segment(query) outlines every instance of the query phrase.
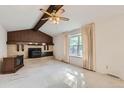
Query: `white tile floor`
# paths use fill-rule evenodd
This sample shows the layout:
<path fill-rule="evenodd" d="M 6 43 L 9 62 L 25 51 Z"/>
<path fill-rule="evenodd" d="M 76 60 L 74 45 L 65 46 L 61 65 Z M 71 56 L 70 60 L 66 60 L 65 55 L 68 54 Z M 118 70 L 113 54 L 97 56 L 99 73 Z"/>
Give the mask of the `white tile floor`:
<path fill-rule="evenodd" d="M 73 88 L 92 87 L 124 87 L 124 81 L 118 79 L 102 74 L 85 70 L 81 68 L 76 67 L 72 65 L 64 63 L 54 60 L 47 60 L 43 62 L 39 61 L 41 60 L 37 60 L 35 61 L 25 62 L 25 66 L 15 73 L 13 74 L 0 75 L 0 87 L 12 87 L 17 88 L 15 87 L 22 88 L 32 88 L 30 87 L 37 88 L 42 88 L 46 87 L 53 88 Z"/>

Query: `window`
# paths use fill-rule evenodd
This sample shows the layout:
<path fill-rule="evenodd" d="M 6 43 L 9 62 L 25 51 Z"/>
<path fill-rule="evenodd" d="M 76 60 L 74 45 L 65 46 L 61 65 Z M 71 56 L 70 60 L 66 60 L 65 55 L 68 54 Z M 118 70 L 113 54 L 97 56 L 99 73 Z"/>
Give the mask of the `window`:
<path fill-rule="evenodd" d="M 75 56 L 82 57 L 82 39 L 80 34 L 78 35 L 74 35 L 69 37 L 70 44 L 69 45 L 69 55 L 71 56 Z"/>

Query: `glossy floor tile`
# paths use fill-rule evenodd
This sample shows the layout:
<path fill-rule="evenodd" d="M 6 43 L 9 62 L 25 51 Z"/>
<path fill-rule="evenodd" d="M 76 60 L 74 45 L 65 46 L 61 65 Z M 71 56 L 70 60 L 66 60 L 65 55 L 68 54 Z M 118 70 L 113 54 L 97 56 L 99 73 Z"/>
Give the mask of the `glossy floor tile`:
<path fill-rule="evenodd" d="M 9 87 L 18 88 L 78 88 L 99 87 L 124 87 L 124 81 L 119 79 L 114 78 L 106 75 L 94 72 L 88 71 L 83 69 L 69 64 L 63 63 L 59 61 L 53 60 L 38 60 L 34 61 L 27 61 L 25 62 L 25 66 L 15 73 L 13 74 L 8 74 L 4 75 L 0 74 L 0 87 L 6 87 L 11 88 Z"/>

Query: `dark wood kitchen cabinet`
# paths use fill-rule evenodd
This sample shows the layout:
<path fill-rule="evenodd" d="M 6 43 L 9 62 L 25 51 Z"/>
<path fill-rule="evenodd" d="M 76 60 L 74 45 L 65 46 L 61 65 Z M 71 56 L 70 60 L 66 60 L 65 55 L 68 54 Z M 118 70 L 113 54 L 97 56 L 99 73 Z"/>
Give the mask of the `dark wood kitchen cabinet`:
<path fill-rule="evenodd" d="M 19 69 L 24 66 L 23 59 L 23 55 L 21 55 L 19 56 L 9 57 L 3 58 L 2 71 L 3 74 L 12 73 L 14 73 Z"/>

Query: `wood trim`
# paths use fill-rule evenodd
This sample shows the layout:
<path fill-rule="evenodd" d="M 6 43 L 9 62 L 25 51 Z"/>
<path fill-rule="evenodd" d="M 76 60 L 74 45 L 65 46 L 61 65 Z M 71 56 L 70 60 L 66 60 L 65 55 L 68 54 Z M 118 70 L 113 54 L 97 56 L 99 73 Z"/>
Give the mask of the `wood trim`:
<path fill-rule="evenodd" d="M 46 50 L 46 45 L 44 45 L 44 50 Z"/>
<path fill-rule="evenodd" d="M 40 20 L 43 18 L 50 17 L 48 15 L 44 13 L 43 15 L 34 27 L 33 29 L 34 31 L 38 31 L 39 28 L 45 24 L 48 20 Z M 58 11 L 62 6 L 63 8 L 63 5 L 50 5 L 48 9 L 46 10 L 50 13 L 54 12 L 52 11 L 54 10 Z"/>
<path fill-rule="evenodd" d="M 33 44 L 37 43 L 38 45 L 42 45 L 42 43 L 45 43 L 49 45 L 53 45 L 53 37 L 50 36 L 40 31 L 26 30 L 21 30 L 17 31 L 7 32 L 7 44 L 27 44 L 32 43 Z"/>
<path fill-rule="evenodd" d="M 47 50 L 49 50 L 49 45 L 45 45 L 47 46 Z"/>
<path fill-rule="evenodd" d="M 24 44 L 21 44 L 21 50 L 24 51 Z"/>
<path fill-rule="evenodd" d="M 19 44 L 17 44 L 17 51 L 19 51 Z"/>

